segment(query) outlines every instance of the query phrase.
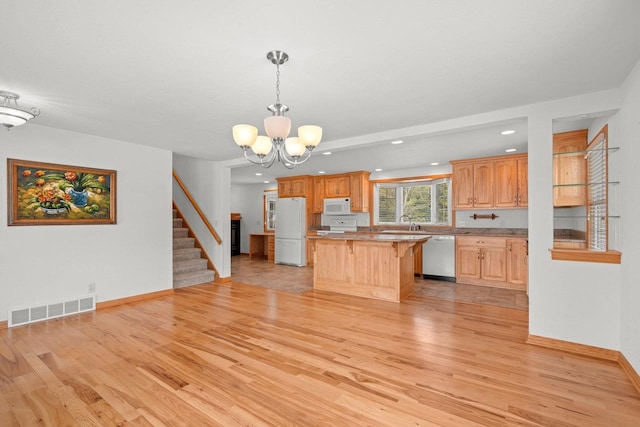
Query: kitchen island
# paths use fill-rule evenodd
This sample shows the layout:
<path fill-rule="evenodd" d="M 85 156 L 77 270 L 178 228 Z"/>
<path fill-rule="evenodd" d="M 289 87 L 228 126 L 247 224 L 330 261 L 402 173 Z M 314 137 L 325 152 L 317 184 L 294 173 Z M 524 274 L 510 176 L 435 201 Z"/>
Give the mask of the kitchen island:
<path fill-rule="evenodd" d="M 329 291 L 382 300 L 399 302 L 412 294 L 414 281 L 414 247 L 427 241 L 432 236 L 423 234 L 387 234 L 346 233 L 342 234 L 330 234 L 319 236 L 307 236 L 314 243 L 314 289 Z"/>

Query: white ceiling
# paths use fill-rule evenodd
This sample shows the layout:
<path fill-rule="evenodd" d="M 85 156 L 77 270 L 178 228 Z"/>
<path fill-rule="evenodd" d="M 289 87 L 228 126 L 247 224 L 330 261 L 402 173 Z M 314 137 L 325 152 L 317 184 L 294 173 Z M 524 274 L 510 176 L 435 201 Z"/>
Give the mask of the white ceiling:
<path fill-rule="evenodd" d="M 429 1 L 331 0 L 312 2 L 285 0 L 202 1 L 112 0 L 104 3 L 72 0 L 41 1 L 2 1 L 2 23 L 0 89 L 19 92 L 22 106 L 37 106 L 43 112 L 33 123 L 168 149 L 180 154 L 244 165 L 230 132 L 233 124 L 250 123 L 262 128 L 267 106 L 275 101 L 275 67 L 264 58 L 271 49 L 285 50 L 291 59 L 281 67 L 281 101 L 289 106 L 294 128 L 303 124 L 320 124 L 325 131 L 319 152 L 331 149 L 332 156 L 316 155 L 306 164 L 291 172 L 280 166 L 263 171 L 268 176 L 381 168 L 400 169 L 465 157 L 498 154 L 511 145 L 526 151 L 526 122 L 501 123 L 453 134 L 413 135 L 405 129 L 453 118 L 618 87 L 640 57 L 640 2 L 636 0 L 539 0 Z M 233 182 L 262 182 L 255 176 L 258 166 L 233 168 Z M 388 145 L 396 133 L 409 136 L 401 146 Z M 505 126 L 520 129 L 508 138 L 497 133 Z"/>

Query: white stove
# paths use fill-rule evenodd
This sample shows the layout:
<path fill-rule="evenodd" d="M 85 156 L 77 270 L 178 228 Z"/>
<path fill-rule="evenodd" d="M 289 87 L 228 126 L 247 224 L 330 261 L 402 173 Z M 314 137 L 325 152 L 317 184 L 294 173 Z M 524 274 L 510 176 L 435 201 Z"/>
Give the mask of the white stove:
<path fill-rule="evenodd" d="M 337 233 L 353 232 L 357 231 L 357 219 L 349 219 L 345 220 L 341 219 L 330 219 L 329 222 L 329 230 L 319 230 L 317 235 L 324 235 L 328 234 Z"/>

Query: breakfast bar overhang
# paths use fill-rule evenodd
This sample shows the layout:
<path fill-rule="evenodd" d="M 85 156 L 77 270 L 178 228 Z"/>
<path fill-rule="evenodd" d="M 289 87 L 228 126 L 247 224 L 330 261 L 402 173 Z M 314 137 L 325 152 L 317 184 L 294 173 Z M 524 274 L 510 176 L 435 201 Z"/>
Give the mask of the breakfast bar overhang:
<path fill-rule="evenodd" d="M 335 292 L 357 296 L 396 302 L 400 302 L 412 294 L 414 282 L 414 247 L 427 241 L 432 236 L 419 234 L 388 234 L 346 233 L 320 236 L 308 236 L 314 243 L 314 289 Z"/>

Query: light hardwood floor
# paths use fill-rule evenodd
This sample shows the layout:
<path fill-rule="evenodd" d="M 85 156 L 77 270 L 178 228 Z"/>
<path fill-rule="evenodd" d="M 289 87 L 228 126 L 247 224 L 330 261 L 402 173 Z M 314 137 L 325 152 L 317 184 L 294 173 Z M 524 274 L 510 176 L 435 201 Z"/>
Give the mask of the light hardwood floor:
<path fill-rule="evenodd" d="M 327 425 L 414 426 L 436 425 L 449 426 L 640 426 L 640 397 L 618 364 L 524 344 L 527 334 L 527 311 L 456 302 L 416 295 L 399 304 L 315 291 L 298 294 L 237 283 L 221 285 L 208 284 L 179 289 L 171 296 L 0 331 L 0 426 L 68 425 L 303 426 Z"/>

